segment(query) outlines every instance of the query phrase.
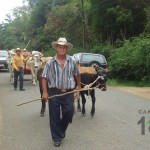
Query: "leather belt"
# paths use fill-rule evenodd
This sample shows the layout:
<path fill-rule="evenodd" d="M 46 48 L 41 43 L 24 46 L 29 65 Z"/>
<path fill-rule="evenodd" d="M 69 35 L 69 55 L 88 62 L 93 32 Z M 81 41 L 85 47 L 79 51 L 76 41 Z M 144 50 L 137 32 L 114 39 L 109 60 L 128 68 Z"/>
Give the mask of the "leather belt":
<path fill-rule="evenodd" d="M 69 92 L 74 90 L 72 89 L 62 89 L 54 88 L 50 88 L 50 90 L 54 90 L 60 93 L 64 93 Z"/>

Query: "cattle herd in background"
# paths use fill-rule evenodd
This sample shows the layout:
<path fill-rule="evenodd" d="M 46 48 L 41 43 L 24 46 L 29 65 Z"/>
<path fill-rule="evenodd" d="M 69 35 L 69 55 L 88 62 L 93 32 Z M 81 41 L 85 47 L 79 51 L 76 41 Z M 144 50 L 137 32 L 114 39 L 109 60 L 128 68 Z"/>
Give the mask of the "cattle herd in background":
<path fill-rule="evenodd" d="M 29 56 L 29 55 L 31 56 L 27 61 L 25 64 L 24 69 L 25 74 L 31 74 L 32 78 L 32 84 L 35 85 L 37 84 L 37 81 L 39 81 L 39 87 L 41 95 L 41 99 L 42 98 L 42 94 L 43 90 L 42 91 L 41 76 L 42 72 L 45 65 L 50 58 L 51 60 L 51 57 L 44 57 L 42 53 L 37 51 L 33 51 L 29 52 L 27 50 L 23 50 L 23 55 L 25 58 Z M 81 87 L 84 88 L 91 84 L 92 83 L 93 83 L 90 88 L 95 87 L 96 87 L 102 90 L 100 91 L 105 91 L 107 90 L 106 86 L 107 76 L 107 70 L 100 67 L 96 65 L 93 65 L 95 66 L 91 66 L 96 69 L 96 74 L 92 75 L 92 74 L 85 73 L 81 74 Z M 91 116 L 94 116 L 95 112 L 95 103 L 96 99 L 95 94 L 95 89 L 93 88 L 94 89 L 83 91 L 81 91 L 79 95 L 79 93 L 77 94 L 76 92 L 77 98 L 77 110 L 82 112 L 82 116 L 86 114 L 85 105 L 86 101 L 85 94 L 91 96 L 92 103 L 91 112 Z M 15 53 L 13 50 L 9 50 L 11 51 L 8 51 L 8 56 L 7 60 L 10 76 L 10 83 L 13 84 L 13 73 L 12 60 Z M 43 118 L 46 108 L 46 102 L 45 100 L 41 100 L 41 105 L 42 103 L 40 114 Z M 82 104 L 82 108 L 80 105 L 80 97 L 81 95 Z M 78 62 L 77 60 L 76 62 Z"/>
<path fill-rule="evenodd" d="M 37 73 L 40 68 L 43 67 L 43 66 L 49 57 L 43 57 L 43 54 L 41 52 L 35 51 L 27 52 L 29 51 L 25 50 L 23 51 L 23 55 L 25 58 L 29 56 L 30 55 L 32 56 L 25 62 L 24 69 L 24 74 L 31 74 L 32 78 L 32 84 L 35 85 L 37 84 Z M 12 85 L 14 80 L 13 77 L 13 68 L 12 64 L 13 56 L 16 54 L 14 50 L 10 50 L 9 52 L 8 50 L 8 55 L 7 60 L 10 76 L 10 82 Z"/>

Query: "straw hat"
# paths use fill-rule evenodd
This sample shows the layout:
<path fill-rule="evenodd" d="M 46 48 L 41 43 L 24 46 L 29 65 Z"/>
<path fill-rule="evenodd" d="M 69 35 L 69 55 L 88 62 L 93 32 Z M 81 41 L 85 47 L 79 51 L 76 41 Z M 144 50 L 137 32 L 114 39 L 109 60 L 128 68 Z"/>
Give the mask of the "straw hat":
<path fill-rule="evenodd" d="M 16 48 L 15 50 L 14 48 L 14 52 L 21 51 L 23 50 L 20 48 Z"/>
<path fill-rule="evenodd" d="M 67 42 L 66 38 L 61 38 L 61 36 L 58 40 L 51 43 L 52 46 L 55 50 L 57 47 L 57 45 L 66 45 L 68 50 L 70 50 L 74 47 L 73 46 L 71 43 Z"/>

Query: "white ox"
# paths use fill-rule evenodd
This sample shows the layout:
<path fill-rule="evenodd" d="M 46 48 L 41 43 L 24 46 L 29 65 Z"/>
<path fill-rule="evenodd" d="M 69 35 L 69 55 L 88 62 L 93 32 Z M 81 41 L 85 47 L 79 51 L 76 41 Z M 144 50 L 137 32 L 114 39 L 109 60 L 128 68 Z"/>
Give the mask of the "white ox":
<path fill-rule="evenodd" d="M 14 49 L 11 49 L 13 50 L 8 51 L 7 62 L 10 75 L 10 83 L 13 84 L 14 82 L 14 72 L 13 69 L 14 71 L 12 64 L 13 57 L 16 53 L 15 54 Z"/>
<path fill-rule="evenodd" d="M 28 60 L 27 59 L 26 66 L 29 66 L 31 72 L 32 78 L 32 84 L 35 85 L 37 84 L 37 73 L 42 64 L 41 59 L 42 55 L 43 54 L 37 51 L 32 51 L 31 54 L 32 55 Z"/>
<path fill-rule="evenodd" d="M 25 74 L 26 74 L 26 70 L 28 67 L 29 71 L 31 71 L 32 80 L 32 84 L 35 85 L 36 85 L 37 81 L 37 72 L 39 68 L 40 68 L 42 64 L 41 60 L 42 54 L 40 52 L 36 51 L 29 52 L 27 51 L 25 52 L 23 52 L 23 56 L 25 57 L 29 57 L 27 56 L 30 55 L 32 56 L 27 60 L 25 64 L 24 69 Z M 7 60 L 10 76 L 10 83 L 13 84 L 14 82 L 14 71 L 13 71 L 14 69 L 12 65 L 13 56 L 17 53 L 14 52 L 14 50 L 10 50 L 9 52 L 8 50 L 8 55 Z M 30 53 L 32 54 L 29 54 Z"/>

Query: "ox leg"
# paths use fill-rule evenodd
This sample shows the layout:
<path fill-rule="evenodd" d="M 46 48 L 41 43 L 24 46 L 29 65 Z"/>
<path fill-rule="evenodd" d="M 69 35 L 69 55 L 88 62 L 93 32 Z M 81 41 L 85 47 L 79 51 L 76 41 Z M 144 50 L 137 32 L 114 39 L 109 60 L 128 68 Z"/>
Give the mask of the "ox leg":
<path fill-rule="evenodd" d="M 85 106 L 86 100 L 84 95 L 85 94 L 81 92 L 82 104 L 82 115 L 84 116 L 86 113 Z"/>
<path fill-rule="evenodd" d="M 14 82 L 14 73 L 12 72 L 10 76 L 10 83 L 13 84 Z"/>
<path fill-rule="evenodd" d="M 78 112 L 82 112 L 81 111 L 80 99 L 78 99 L 77 102 L 77 108 Z"/>
<path fill-rule="evenodd" d="M 35 81 L 37 84 L 37 73 L 39 68 L 37 67 L 35 67 Z"/>
<path fill-rule="evenodd" d="M 40 115 L 42 117 L 44 117 L 44 114 L 46 110 L 46 101 L 45 100 L 41 100 L 42 105 Z"/>
<path fill-rule="evenodd" d="M 74 100 L 77 101 L 77 111 L 80 112 L 81 112 L 80 97 L 80 93 L 79 92 L 75 92 L 77 93 L 74 93 Z"/>
<path fill-rule="evenodd" d="M 13 84 L 14 82 L 14 73 L 12 67 L 9 65 L 11 64 L 8 65 L 10 77 L 10 83 Z"/>
<path fill-rule="evenodd" d="M 92 102 L 91 115 L 92 116 L 94 116 L 95 112 L 95 100 L 96 102 L 95 94 L 95 90 L 93 90 L 89 93 L 91 94 Z"/>
<path fill-rule="evenodd" d="M 44 117 L 44 114 L 46 110 L 46 101 L 42 99 L 41 102 L 42 106 L 41 107 L 40 116 L 43 117 Z M 41 74 L 39 72 L 39 86 L 41 97 L 42 98 L 43 91 L 42 87 L 42 83 Z"/>
<path fill-rule="evenodd" d="M 13 74 L 14 73 L 10 72 L 10 83 L 13 84 Z"/>
<path fill-rule="evenodd" d="M 32 81 L 32 84 L 35 85 L 36 85 L 36 81 L 35 76 L 33 65 L 31 67 Z"/>

